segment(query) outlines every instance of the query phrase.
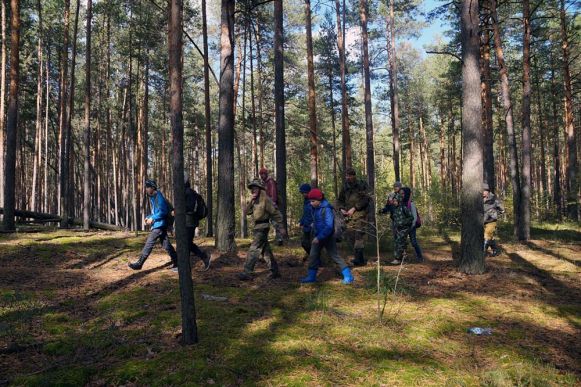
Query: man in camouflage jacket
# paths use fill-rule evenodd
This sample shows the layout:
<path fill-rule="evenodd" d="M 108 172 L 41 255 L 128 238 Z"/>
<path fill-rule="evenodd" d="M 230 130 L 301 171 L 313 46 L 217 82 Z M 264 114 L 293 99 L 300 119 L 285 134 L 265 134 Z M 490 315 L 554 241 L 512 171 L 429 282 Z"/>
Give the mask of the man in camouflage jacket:
<path fill-rule="evenodd" d="M 370 198 L 368 192 L 368 186 L 366 182 L 362 180 L 357 180 L 356 173 L 353 168 L 346 169 L 346 182 L 338 197 L 335 207 L 340 210 L 345 217 L 347 222 L 347 235 L 353 244 L 355 258 L 351 263 L 356 266 L 364 266 L 366 263 L 364 252 L 366 231 L 368 227 L 368 211 L 370 204 Z"/>
<path fill-rule="evenodd" d="M 283 220 L 281 212 L 275 207 L 272 201 L 265 192 L 265 186 L 261 180 L 255 178 L 248 186 L 252 193 L 252 197 L 246 208 L 246 215 L 252 215 L 254 221 L 253 240 L 249 248 L 243 272 L 238 275 L 241 280 L 251 280 L 255 265 L 258 259 L 262 257 L 266 262 L 271 272 L 270 278 L 276 278 L 280 277 L 278 265 L 274 257 L 268 240 L 268 236 L 270 228 L 270 222 L 273 220 L 277 227 L 281 229 L 281 233 L 285 236 L 285 231 L 282 225 Z"/>

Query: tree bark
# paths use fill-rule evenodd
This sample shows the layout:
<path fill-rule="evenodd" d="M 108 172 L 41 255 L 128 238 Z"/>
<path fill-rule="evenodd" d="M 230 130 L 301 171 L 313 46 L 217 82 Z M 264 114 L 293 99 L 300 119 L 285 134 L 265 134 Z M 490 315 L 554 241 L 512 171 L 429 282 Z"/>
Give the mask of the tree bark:
<path fill-rule="evenodd" d="M 219 121 L 218 132 L 219 136 L 218 143 L 219 154 L 218 175 L 218 212 L 216 234 L 216 248 L 223 252 L 233 252 L 236 247 L 234 239 L 235 235 L 234 180 L 234 126 L 233 103 L 234 99 L 233 88 L 234 65 L 233 61 L 234 49 L 234 12 L 235 0 L 222 0 L 221 7 L 221 68 L 219 100 Z"/>
<path fill-rule="evenodd" d="M 213 237 L 213 180 L 212 157 L 212 126 L 211 122 L 212 118 L 211 113 L 210 92 L 208 52 L 207 14 L 206 9 L 206 0 L 202 0 L 202 28 L 203 38 L 204 60 L 204 89 L 205 111 L 205 129 L 206 151 L 206 202 L 208 210 L 206 221 L 206 233 L 207 237 Z"/>
<path fill-rule="evenodd" d="M 362 40 L 364 96 L 365 125 L 366 129 L 366 161 L 368 186 L 372 196 L 375 196 L 375 171 L 374 148 L 374 138 L 370 78 L 370 65 L 368 43 L 368 32 L 367 27 L 368 19 L 367 0 L 360 0 L 359 5 L 360 19 L 362 36 Z M 368 211 L 370 224 L 375 225 L 375 217 L 374 202 L 372 199 L 370 211 Z"/>
<path fill-rule="evenodd" d="M 85 72 L 86 78 L 85 83 L 85 133 L 84 144 L 85 148 L 84 171 L 83 198 L 83 227 L 85 230 L 89 230 L 90 214 L 90 204 L 91 198 L 90 183 L 90 179 L 91 156 L 90 152 L 91 126 L 90 118 L 91 110 L 91 33 L 92 11 L 92 0 L 87 0 L 86 23 L 86 49 Z"/>
<path fill-rule="evenodd" d="M 345 16 L 341 22 L 341 8 L 339 0 L 335 0 L 335 5 L 337 24 L 338 37 L 337 41 L 339 57 L 341 84 L 341 94 L 342 104 L 341 113 L 342 135 L 342 161 L 343 175 L 342 179 L 344 182 L 344 171 L 348 168 L 352 167 L 352 154 L 350 134 L 350 125 L 348 107 L 348 100 L 346 80 L 347 71 L 346 64 L 344 24 L 345 24 Z M 345 12 L 345 1 L 343 1 L 343 16 Z"/>
<path fill-rule="evenodd" d="M 285 124 L 284 97 L 283 38 L 283 0 L 274 0 L 274 94 L 275 116 L 276 140 L 276 176 L 279 199 L 278 208 L 282 212 L 283 222 L 282 226 L 286 231 L 287 227 L 287 216 L 286 209 L 287 205 L 286 184 L 287 177 L 286 168 L 286 145 Z"/>
<path fill-rule="evenodd" d="M 38 25 L 37 58 L 38 62 L 37 81 L 36 112 L 35 140 L 34 145 L 33 173 L 32 182 L 31 203 L 30 207 L 33 211 L 38 209 L 38 202 L 37 202 L 39 183 L 39 178 L 42 159 L 42 121 L 43 116 L 42 112 L 43 92 L 43 50 L 42 46 L 43 42 L 42 37 L 43 33 L 42 28 L 42 10 L 40 0 L 37 1 Z"/>
<path fill-rule="evenodd" d="M 567 198 L 567 204 L 566 208 L 568 218 L 573 221 L 578 222 L 579 220 L 578 197 L 579 191 L 577 176 L 577 147 L 576 130 L 574 124 L 573 105 L 572 86 L 569 59 L 570 55 L 569 39 L 567 29 L 567 23 L 565 5 L 565 0 L 560 0 L 560 20 L 561 42 L 563 57 L 563 77 L 565 96 L 565 125 L 567 153 L 566 176 Z"/>
<path fill-rule="evenodd" d="M 483 108 L 484 140 L 484 180 L 489 186 L 492 192 L 496 192 L 495 181 L 494 142 L 492 100 L 491 89 L 490 49 L 490 30 L 489 25 L 490 21 L 489 14 L 487 10 L 485 20 L 482 26 L 481 53 L 482 81 L 481 81 Z M 485 5 L 489 4 L 485 1 Z"/>
<path fill-rule="evenodd" d="M 510 156 L 510 171 L 512 187 L 514 220 L 514 233 L 518 238 L 519 234 L 518 225 L 522 221 L 521 206 L 521 188 L 519 172 L 519 166 L 516 137 L 513 120 L 513 113 L 510 92 L 508 73 L 508 69 L 505 63 L 496 7 L 496 0 L 490 0 L 491 10 L 491 17 L 494 33 L 494 39 L 496 54 L 500 75 L 502 101 L 509 146 Z"/>
<path fill-rule="evenodd" d="M 311 5 L 310 0 L 305 0 L 305 6 L 304 4 L 305 14 L 306 35 L 307 57 L 308 91 L 308 102 L 307 102 L 309 118 L 310 142 L 310 178 L 312 187 L 318 187 L 318 141 L 317 124 L 316 105 L 315 80 L 313 58 L 312 24 L 311 13 Z"/>
<path fill-rule="evenodd" d="M 20 0 L 10 0 L 11 14 L 10 69 L 10 79 L 6 128 L 5 180 L 4 183 L 4 206 L 3 227 L 5 231 L 11 231 L 15 229 L 15 206 L 16 158 L 17 141 L 18 129 L 18 108 L 19 86 L 19 69 L 20 65 L 19 61 L 20 27 Z"/>
<path fill-rule="evenodd" d="M 387 18 L 387 31 L 389 31 L 389 35 L 387 41 L 388 48 L 387 46 L 389 61 L 389 69 L 390 95 L 391 117 L 393 140 L 393 158 L 395 178 L 397 182 L 401 180 L 400 169 L 400 149 L 399 128 L 400 124 L 399 113 L 399 103 L 397 87 L 397 64 L 395 40 L 395 25 L 394 0 L 390 0 L 389 11 Z"/>
<path fill-rule="evenodd" d="M 561 179 L 561 158 L 559 146 L 559 134 L 558 113 L 556 97 L 558 94 L 555 77 L 555 65 L 552 54 L 550 55 L 551 71 L 551 80 L 552 108 L 553 141 L 554 141 L 553 149 L 554 169 L 554 177 L 553 202 L 555 203 L 557 220 L 561 222 L 563 213 L 562 202 Z"/>
<path fill-rule="evenodd" d="M 60 79 L 59 88 L 59 163 L 58 173 L 59 177 L 58 194 L 59 201 L 58 204 L 58 212 L 61 216 L 65 223 L 67 212 L 65 207 L 67 180 L 68 173 L 66 172 L 68 162 L 66 159 L 66 133 L 68 126 L 66 122 L 67 116 L 67 89 L 68 67 L 69 24 L 70 14 L 70 0 L 65 0 L 64 10 L 63 33 L 63 44 L 61 54 Z M 65 226 L 64 222 L 61 226 Z"/>
<path fill-rule="evenodd" d="M 183 64 L 183 36 L 182 17 L 183 9 L 182 0 L 171 0 L 170 9 L 168 37 L 169 53 L 170 103 L 170 120 L 173 137 L 173 184 L 175 215 L 175 225 L 181 301 L 182 325 L 182 340 L 184 344 L 190 345 L 198 342 L 193 285 L 191 274 L 189 242 L 187 237 L 185 211 L 186 207 L 185 199 L 183 141 L 184 130 L 182 105 L 183 101 L 183 92 L 182 88 L 183 80 L 182 72 Z"/>
<path fill-rule="evenodd" d="M 461 24 L 462 56 L 463 60 L 462 73 L 462 112 L 463 154 L 461 216 L 462 220 L 461 241 L 461 254 L 459 264 L 460 270 L 468 274 L 482 274 L 485 270 L 483 243 L 483 208 L 481 190 L 483 171 L 483 142 L 481 129 L 482 121 L 480 90 L 479 43 L 478 29 L 479 21 L 478 2 L 471 0 L 462 0 Z"/>
<path fill-rule="evenodd" d="M 4 206 L 5 163 L 5 112 L 6 108 L 5 104 L 6 96 L 6 48 L 7 50 L 6 43 L 7 38 L 6 35 L 6 0 L 1 0 L 1 48 L 0 46 L 1 54 L 0 83 L 0 206 Z"/>
<path fill-rule="evenodd" d="M 522 216 L 521 221 L 518 226 L 518 239 L 522 241 L 526 241 L 530 239 L 530 231 L 531 211 L 530 207 L 531 193 L 531 155 L 532 151 L 531 136 L 531 86 L 530 73 L 531 69 L 530 56 L 530 48 L 532 35 L 530 21 L 530 7 L 529 0 L 523 0 L 523 22 L 524 26 L 523 43 L 523 89 L 522 112 L 522 123 L 523 127 L 522 138 L 522 181 L 521 212 Z"/>

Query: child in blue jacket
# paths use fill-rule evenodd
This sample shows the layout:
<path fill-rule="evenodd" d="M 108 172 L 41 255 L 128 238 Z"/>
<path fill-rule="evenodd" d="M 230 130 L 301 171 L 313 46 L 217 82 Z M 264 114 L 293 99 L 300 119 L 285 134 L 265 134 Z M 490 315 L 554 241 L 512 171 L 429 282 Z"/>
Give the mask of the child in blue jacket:
<path fill-rule="evenodd" d="M 313 231 L 314 237 L 312 240 L 308 263 L 308 272 L 307 276 L 301 279 L 301 283 L 311 283 L 316 282 L 316 277 L 320 261 L 320 257 L 323 246 L 331 258 L 340 266 L 343 276 L 342 284 L 351 284 L 354 279 L 349 268 L 343 259 L 338 255 L 335 236 L 334 235 L 334 217 L 333 208 L 324 197 L 323 193 L 319 189 L 313 188 L 307 196 L 312 206 L 313 224 Z"/>

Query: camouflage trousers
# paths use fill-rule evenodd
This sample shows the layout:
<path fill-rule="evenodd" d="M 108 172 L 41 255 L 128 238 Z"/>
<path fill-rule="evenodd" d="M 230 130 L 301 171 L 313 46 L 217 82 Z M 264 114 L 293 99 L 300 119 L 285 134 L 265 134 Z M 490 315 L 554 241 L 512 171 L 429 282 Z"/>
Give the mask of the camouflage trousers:
<path fill-rule="evenodd" d="M 410 227 L 399 227 L 395 229 L 394 235 L 395 233 L 394 246 L 394 258 L 398 260 L 403 260 L 404 253 L 407 247 L 407 243 L 408 235 L 410 231 Z"/>
<path fill-rule="evenodd" d="M 244 272 L 248 274 L 254 272 L 254 267 L 259 258 L 263 258 L 266 262 L 271 272 L 278 274 L 278 265 L 274 257 L 268 240 L 269 228 L 262 229 L 255 229 L 252 243 L 251 244 L 247 253 L 247 258 L 244 267 Z"/>

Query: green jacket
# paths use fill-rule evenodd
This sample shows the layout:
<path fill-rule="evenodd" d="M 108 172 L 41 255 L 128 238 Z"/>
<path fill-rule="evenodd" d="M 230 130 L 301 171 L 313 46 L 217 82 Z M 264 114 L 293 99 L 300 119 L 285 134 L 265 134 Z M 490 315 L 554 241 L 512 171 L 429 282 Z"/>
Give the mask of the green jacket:
<path fill-rule="evenodd" d="M 410 210 L 406 205 L 401 204 L 394 208 L 393 215 L 393 222 L 395 227 L 399 229 L 404 228 L 408 228 L 412 226 L 414 220 L 414 216 L 412 214 Z"/>
<path fill-rule="evenodd" d="M 279 228 L 281 226 L 283 221 L 281 212 L 275 207 L 272 200 L 268 196 L 264 190 L 261 190 L 257 201 L 252 200 L 247 204 L 246 211 L 246 215 L 252 215 L 255 224 L 254 229 L 269 229 L 269 222 L 272 218 L 276 223 Z"/>

